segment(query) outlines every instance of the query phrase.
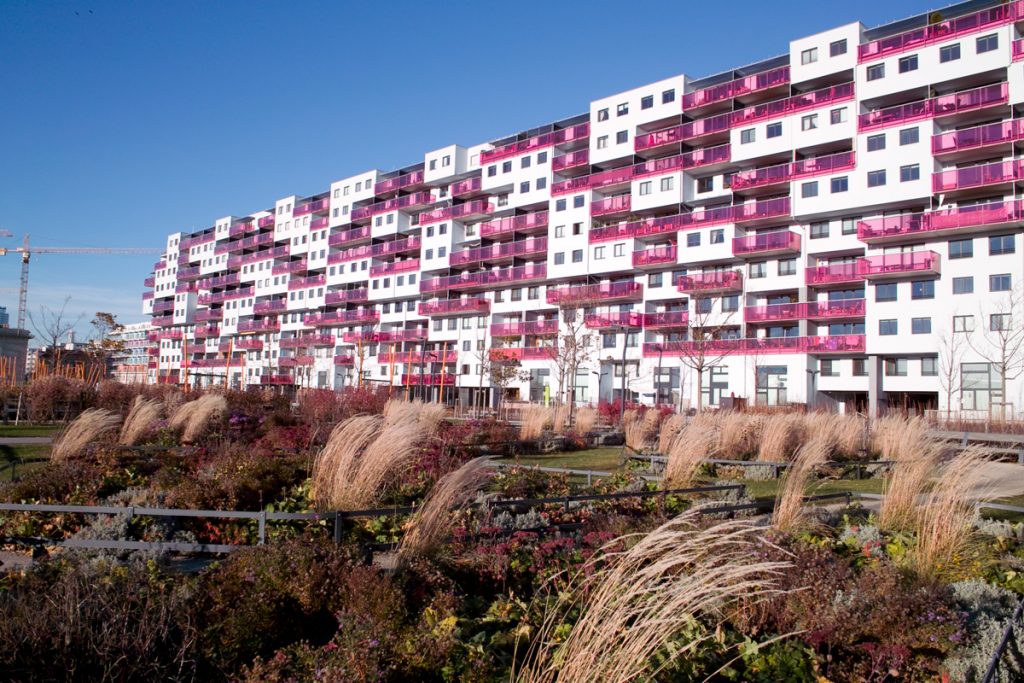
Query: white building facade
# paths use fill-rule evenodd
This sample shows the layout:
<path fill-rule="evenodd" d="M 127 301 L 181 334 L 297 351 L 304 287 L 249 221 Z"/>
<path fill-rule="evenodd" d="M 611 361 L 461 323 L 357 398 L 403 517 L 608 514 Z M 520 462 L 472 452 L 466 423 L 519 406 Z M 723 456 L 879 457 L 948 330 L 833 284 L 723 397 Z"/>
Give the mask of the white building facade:
<path fill-rule="evenodd" d="M 375 382 L 464 402 L 489 400 L 493 363 L 515 361 L 521 367 L 503 389 L 508 398 L 542 400 L 573 392 L 580 403 L 626 397 L 646 403 L 717 406 L 731 396 L 766 405 L 793 403 L 874 412 L 889 408 L 1019 412 L 1024 402 L 1024 343 L 1012 354 L 1022 325 L 1024 136 L 1024 2 L 970 2 L 871 30 L 856 22 L 791 42 L 787 54 L 699 80 L 682 75 L 594 101 L 585 113 L 488 143 L 431 150 L 418 162 L 396 171 L 371 170 L 342 179 L 314 196 L 284 196 L 263 212 L 222 218 L 200 233 L 170 235 L 143 297 L 159 347 L 148 364 L 148 381 L 338 388 Z M 586 349 L 566 364 L 566 335 L 572 333 Z"/>
<path fill-rule="evenodd" d="M 110 354 L 110 374 L 113 379 L 128 384 L 147 383 L 149 379 L 149 362 L 155 358 L 157 336 L 150 322 L 127 324 L 109 334 L 109 340 L 116 347 Z"/>

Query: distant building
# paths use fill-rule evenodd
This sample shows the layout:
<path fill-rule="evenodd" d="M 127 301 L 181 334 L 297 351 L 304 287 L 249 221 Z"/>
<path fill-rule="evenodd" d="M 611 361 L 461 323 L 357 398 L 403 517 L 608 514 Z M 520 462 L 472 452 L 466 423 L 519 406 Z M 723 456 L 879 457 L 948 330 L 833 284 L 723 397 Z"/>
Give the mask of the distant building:
<path fill-rule="evenodd" d="M 0 327 L 5 328 L 9 327 L 10 320 L 9 319 L 9 315 L 5 306 L 0 306 Z"/>
<path fill-rule="evenodd" d="M 149 348 L 157 349 L 155 340 L 149 340 L 153 328 L 150 322 L 144 322 L 124 326 L 121 330 L 111 334 L 109 340 L 121 346 L 110 353 L 110 377 L 124 383 L 145 383 L 147 379 L 147 368 L 149 360 Z"/>
<path fill-rule="evenodd" d="M 31 335 L 27 330 L 19 329 L 13 329 L 5 326 L 0 328 L 0 382 L 7 383 L 14 382 L 18 383 L 24 381 L 26 377 L 26 367 L 28 351 L 28 343 Z"/>

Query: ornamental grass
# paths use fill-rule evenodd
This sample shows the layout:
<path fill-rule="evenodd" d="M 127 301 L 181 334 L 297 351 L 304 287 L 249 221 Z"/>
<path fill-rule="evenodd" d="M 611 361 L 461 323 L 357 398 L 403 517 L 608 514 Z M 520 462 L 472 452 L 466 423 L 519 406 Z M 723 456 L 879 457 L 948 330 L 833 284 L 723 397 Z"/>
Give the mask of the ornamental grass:
<path fill-rule="evenodd" d="M 120 416 L 111 411 L 100 409 L 89 409 L 84 411 L 64 429 L 58 437 L 54 440 L 51 452 L 51 460 L 58 462 L 69 460 L 83 455 L 89 446 L 98 442 L 107 435 L 116 430 L 120 422 Z"/>

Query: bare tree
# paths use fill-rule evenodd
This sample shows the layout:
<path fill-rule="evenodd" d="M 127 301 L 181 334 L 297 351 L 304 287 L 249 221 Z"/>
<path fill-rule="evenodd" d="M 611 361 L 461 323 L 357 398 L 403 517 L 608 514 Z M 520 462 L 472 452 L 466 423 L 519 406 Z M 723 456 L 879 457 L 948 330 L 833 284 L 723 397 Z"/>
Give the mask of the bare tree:
<path fill-rule="evenodd" d="M 694 371 L 697 379 L 697 386 L 695 394 L 697 412 L 703 410 L 703 380 L 705 371 L 720 364 L 728 354 L 721 343 L 722 336 L 732 317 L 732 313 L 726 314 L 714 312 L 713 299 L 693 299 L 689 319 L 690 340 L 681 344 L 678 356 L 684 366 Z M 709 305 L 702 305 L 700 301 L 707 301 Z"/>
<path fill-rule="evenodd" d="M 939 336 L 938 372 L 940 385 L 945 396 L 947 409 L 947 422 L 950 418 L 953 396 L 961 391 L 962 383 L 960 372 L 960 366 L 964 350 L 968 342 L 966 334 L 958 334 L 947 330 Z"/>
<path fill-rule="evenodd" d="M 563 297 L 558 301 L 562 309 L 560 327 L 556 345 L 553 350 L 552 362 L 558 374 L 558 401 L 568 401 L 570 408 L 570 424 L 575 401 L 575 393 L 578 370 L 591 361 L 597 349 L 597 336 L 593 331 L 586 327 L 583 306 L 587 303 L 583 297 Z"/>
<path fill-rule="evenodd" d="M 527 381 L 529 377 L 529 372 L 521 369 L 521 364 L 518 358 L 509 350 L 498 347 L 492 347 L 486 355 L 488 356 L 487 368 L 490 384 L 497 389 L 497 396 L 496 409 L 500 411 L 502 399 L 506 389 L 514 381 Z"/>
<path fill-rule="evenodd" d="M 37 316 L 28 311 L 29 323 L 42 341 L 44 346 L 48 346 L 53 351 L 52 356 L 55 369 L 59 362 L 59 356 L 58 347 L 85 315 L 79 314 L 74 320 L 69 316 L 66 310 L 72 297 L 66 296 L 59 309 L 54 310 L 44 305 L 40 306 Z"/>
<path fill-rule="evenodd" d="M 966 338 L 971 349 L 995 368 L 999 376 L 1001 394 L 1000 409 L 1000 419 L 1006 419 L 1007 384 L 1021 375 L 1024 370 L 1024 303 L 1022 299 L 1024 293 L 1019 284 L 1001 300 L 979 306 L 981 322 Z"/>

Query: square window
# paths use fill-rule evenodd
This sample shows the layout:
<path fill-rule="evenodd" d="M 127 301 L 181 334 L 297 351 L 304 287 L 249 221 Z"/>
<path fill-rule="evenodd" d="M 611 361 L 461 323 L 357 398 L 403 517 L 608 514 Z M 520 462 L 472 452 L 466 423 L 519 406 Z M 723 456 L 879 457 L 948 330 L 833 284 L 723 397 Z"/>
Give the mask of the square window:
<path fill-rule="evenodd" d="M 710 237 L 709 242 L 712 244 L 719 244 L 724 243 L 724 230 L 720 229 L 714 229 L 709 232 Z"/>
<path fill-rule="evenodd" d="M 976 53 L 980 54 L 998 49 L 998 35 L 994 33 L 979 37 L 976 40 Z"/>
<path fill-rule="evenodd" d="M 670 191 L 673 189 L 674 179 L 672 176 L 661 178 L 660 185 L 660 190 L 664 192 L 665 191 Z"/>
<path fill-rule="evenodd" d="M 721 306 L 722 312 L 737 312 L 739 309 L 739 295 L 732 295 L 730 296 L 723 296 L 721 300 Z"/>
<path fill-rule="evenodd" d="M 949 242 L 949 247 L 948 251 L 950 259 L 956 259 L 969 258 L 973 257 L 973 239 L 966 239 L 964 240 L 954 240 Z"/>
<path fill-rule="evenodd" d="M 810 114 L 802 117 L 801 120 L 801 129 L 804 131 L 812 130 L 817 128 L 817 122 L 818 114 Z"/>
<path fill-rule="evenodd" d="M 651 181 L 644 181 L 639 184 L 639 192 L 640 196 L 645 196 L 651 194 L 651 189 L 652 185 Z"/>
<path fill-rule="evenodd" d="M 914 127 L 912 128 L 903 129 L 899 131 L 899 144 L 902 146 L 919 143 L 919 128 Z"/>
<path fill-rule="evenodd" d="M 886 184 L 886 171 L 884 170 L 877 170 L 868 172 L 867 177 L 867 183 L 869 188 L 883 186 Z"/>
<path fill-rule="evenodd" d="M 603 260 L 605 257 L 605 246 L 596 246 L 594 249 L 594 256 L 595 260 Z"/>
<path fill-rule="evenodd" d="M 648 278 L 648 288 L 657 288 L 662 286 L 663 282 L 663 277 L 662 273 L 651 273 Z"/>
<path fill-rule="evenodd" d="M 641 109 L 648 109 L 653 107 L 654 100 L 653 95 L 649 95 L 641 98 Z"/>
<path fill-rule="evenodd" d="M 564 211 L 567 207 L 567 201 L 564 197 L 560 199 L 556 200 L 556 205 L 555 211 Z"/>
<path fill-rule="evenodd" d="M 989 276 L 989 286 L 990 292 L 1009 291 L 1011 290 L 1012 282 L 1011 274 L 997 274 Z"/>
<path fill-rule="evenodd" d="M 902 57 L 898 61 L 898 70 L 900 74 L 914 71 L 918 69 L 918 54 L 913 54 Z"/>
<path fill-rule="evenodd" d="M 585 199 L 584 195 L 577 195 L 573 197 L 573 208 L 582 208 L 585 204 Z"/>
<path fill-rule="evenodd" d="M 989 330 L 995 332 L 1011 330 L 1011 318 L 1010 314 L 1004 314 L 994 314 L 990 315 Z"/>
<path fill-rule="evenodd" d="M 698 178 L 697 181 L 697 193 L 711 192 L 714 188 L 714 183 L 713 185 L 714 177 L 709 175 L 708 177 Z"/>
<path fill-rule="evenodd" d="M 617 116 L 623 116 L 629 114 L 629 107 L 628 103 L 621 103 L 616 106 Z"/>
<path fill-rule="evenodd" d="M 843 39 L 830 43 L 830 56 L 834 57 L 846 54 L 847 50 L 847 43 L 846 39 Z"/>
<path fill-rule="evenodd" d="M 811 239 L 827 238 L 829 235 L 829 222 L 819 222 L 810 224 L 810 235 Z"/>
<path fill-rule="evenodd" d="M 867 151 L 869 152 L 881 150 L 885 149 L 886 145 L 885 134 L 877 134 L 875 135 L 868 136 L 867 141 Z"/>
<path fill-rule="evenodd" d="M 620 257 L 624 255 L 624 250 L 625 246 L 624 243 L 620 243 L 613 245 L 613 256 Z"/>
<path fill-rule="evenodd" d="M 609 116 L 609 109 L 606 108 L 598 110 L 597 115 L 597 119 L 599 122 L 608 120 Z"/>
<path fill-rule="evenodd" d="M 583 261 L 583 250 L 572 250 L 572 263 L 578 263 Z"/>
<path fill-rule="evenodd" d="M 930 334 L 932 329 L 931 326 L 931 317 L 918 317 L 916 318 L 912 318 L 911 323 L 912 323 L 911 330 L 911 334 Z"/>
<path fill-rule="evenodd" d="M 848 109 L 845 107 L 830 110 L 830 120 L 831 124 L 838 124 L 847 121 L 848 115 Z"/>
<path fill-rule="evenodd" d="M 520 183 L 520 187 L 519 189 L 520 193 L 528 193 L 530 190 L 530 181 L 525 181 Z"/>
<path fill-rule="evenodd" d="M 883 319 L 879 321 L 879 336 L 892 336 L 898 334 L 898 325 L 896 319 Z"/>
<path fill-rule="evenodd" d="M 998 255 L 1011 254 L 1015 252 L 1014 235 L 1001 235 L 989 237 L 989 251 L 990 255 Z"/>
<path fill-rule="evenodd" d="M 925 357 L 921 359 L 921 376 L 938 376 L 938 367 L 937 358 L 933 357 Z"/>
<path fill-rule="evenodd" d="M 803 50 L 801 53 L 801 64 L 804 65 L 810 64 L 816 62 L 818 58 L 818 51 L 816 47 Z"/>
<path fill-rule="evenodd" d="M 940 63 L 946 63 L 951 61 L 960 60 L 960 43 L 955 44 L 946 46 L 940 48 Z"/>
<path fill-rule="evenodd" d="M 548 152 L 543 151 L 538 153 L 537 158 L 537 165 L 541 165 L 546 163 L 548 158 Z"/>
<path fill-rule="evenodd" d="M 608 136 L 604 135 L 597 138 L 596 149 L 606 149 L 608 146 Z"/>
<path fill-rule="evenodd" d="M 756 279 L 765 278 L 767 270 L 765 262 L 761 262 L 757 263 L 751 263 L 748 268 L 749 272 L 749 277 L 752 279 Z"/>
<path fill-rule="evenodd" d="M 618 131 L 616 134 L 616 144 L 625 144 L 628 140 L 628 131 Z"/>
<path fill-rule="evenodd" d="M 796 273 L 797 263 L 795 258 L 791 258 L 789 259 L 780 259 L 778 262 L 778 275 L 781 276 L 793 275 Z"/>
<path fill-rule="evenodd" d="M 818 194 L 818 185 L 817 181 L 808 181 L 801 184 L 801 194 L 802 198 L 816 197 Z"/>
<path fill-rule="evenodd" d="M 542 177 L 537 179 L 535 185 L 536 189 L 541 190 L 547 187 L 547 177 Z"/>
<path fill-rule="evenodd" d="M 886 376 L 907 376 L 908 363 L 906 358 L 885 358 L 884 372 Z"/>
<path fill-rule="evenodd" d="M 673 102 L 675 99 L 675 89 L 670 89 L 662 92 L 662 103 L 665 104 Z"/>
<path fill-rule="evenodd" d="M 973 276 L 965 276 L 963 277 L 954 277 L 952 280 L 953 295 L 962 294 L 971 294 L 974 290 Z"/>
<path fill-rule="evenodd" d="M 687 247 L 696 247 L 700 246 L 701 242 L 701 234 L 698 232 L 691 232 L 687 234 Z"/>
<path fill-rule="evenodd" d="M 838 365 L 839 361 L 831 359 L 822 359 L 819 365 L 820 371 L 820 375 L 824 377 L 830 377 L 839 376 Z"/>
<path fill-rule="evenodd" d="M 529 168 L 532 162 L 532 158 L 528 155 L 521 157 L 521 168 Z"/>
<path fill-rule="evenodd" d="M 866 76 L 868 81 L 878 80 L 884 78 L 885 72 L 885 66 L 884 63 L 869 66 L 866 71 Z"/>
<path fill-rule="evenodd" d="M 973 315 L 958 315 L 953 317 L 953 329 L 954 333 L 961 332 L 972 332 L 974 329 L 974 319 Z"/>
<path fill-rule="evenodd" d="M 555 226 L 555 237 L 558 238 L 564 237 L 565 231 L 565 225 Z"/>
<path fill-rule="evenodd" d="M 875 285 L 875 302 L 891 302 L 897 300 L 897 286 L 894 282 Z"/>
<path fill-rule="evenodd" d="M 912 182 L 920 179 L 920 169 L 918 164 L 900 166 L 900 182 Z"/>
<path fill-rule="evenodd" d="M 782 135 L 782 126 L 781 122 L 776 122 L 767 125 L 766 130 L 766 137 L 770 139 L 773 138 L 778 137 Z"/>
<path fill-rule="evenodd" d="M 858 217 L 854 218 L 842 218 L 842 234 L 844 235 L 857 234 L 857 222 L 861 219 Z"/>
<path fill-rule="evenodd" d="M 512 162 L 510 161 L 505 161 L 502 165 L 502 173 L 508 173 L 512 171 Z"/>
<path fill-rule="evenodd" d="M 556 265 L 560 265 L 564 264 L 565 260 L 565 252 L 555 252 L 553 263 Z"/>
<path fill-rule="evenodd" d="M 749 129 L 745 129 L 740 132 L 740 140 L 741 144 L 746 144 L 755 142 L 755 129 L 751 128 Z"/>
<path fill-rule="evenodd" d="M 935 284 L 933 280 L 925 280 L 923 281 L 915 281 L 911 283 L 912 299 L 918 300 L 925 299 L 935 299 Z"/>
<path fill-rule="evenodd" d="M 842 176 L 831 179 L 831 193 L 839 193 L 848 191 L 848 176 Z"/>

